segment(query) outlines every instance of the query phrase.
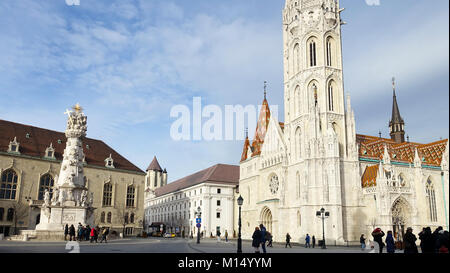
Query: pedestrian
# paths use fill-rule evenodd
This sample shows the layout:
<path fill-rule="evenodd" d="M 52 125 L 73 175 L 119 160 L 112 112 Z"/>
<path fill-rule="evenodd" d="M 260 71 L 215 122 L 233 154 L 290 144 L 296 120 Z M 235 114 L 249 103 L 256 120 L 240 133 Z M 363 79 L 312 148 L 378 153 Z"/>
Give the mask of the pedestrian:
<path fill-rule="evenodd" d="M 440 230 L 439 233 L 438 241 L 439 249 L 438 253 L 449 253 L 449 233 L 448 231 Z"/>
<path fill-rule="evenodd" d="M 100 243 L 102 243 L 104 240 L 106 244 L 107 242 L 107 238 L 108 232 L 107 228 L 104 227 L 101 233 L 101 239 Z"/>
<path fill-rule="evenodd" d="M 90 233 L 91 229 L 89 225 L 88 224 L 85 230 L 85 236 L 84 234 L 85 238 L 85 241 L 89 241 Z"/>
<path fill-rule="evenodd" d="M 72 225 L 74 224 L 72 224 L 69 229 L 69 239 L 70 241 L 75 240 L 75 227 Z"/>
<path fill-rule="evenodd" d="M 69 233 L 69 229 L 68 224 L 66 224 L 64 230 L 64 240 L 67 241 L 67 236 Z"/>
<path fill-rule="evenodd" d="M 416 243 L 417 238 L 416 237 L 413 233 L 413 229 L 410 227 L 408 227 L 406 232 L 404 236 L 405 248 L 404 253 L 407 254 L 413 254 L 418 253 L 418 249 Z"/>
<path fill-rule="evenodd" d="M 267 231 L 266 230 L 266 234 L 267 240 L 268 242 L 267 247 L 273 247 L 272 244 L 273 237 L 271 233 Z"/>
<path fill-rule="evenodd" d="M 286 235 L 286 244 L 285 248 L 287 248 L 288 244 L 291 249 L 292 247 L 290 243 L 291 237 L 288 232 Z"/>
<path fill-rule="evenodd" d="M 267 253 L 266 250 L 266 228 L 262 225 L 264 224 L 260 224 L 261 238 L 261 245 L 263 252 L 263 253 Z"/>
<path fill-rule="evenodd" d="M 83 226 L 79 226 L 78 228 L 77 241 L 80 241 L 81 243 L 83 236 L 84 232 L 84 228 Z"/>
<path fill-rule="evenodd" d="M 362 234 L 360 238 L 361 250 L 364 251 L 366 247 L 366 242 L 365 244 L 366 238 L 364 238 L 364 234 Z"/>
<path fill-rule="evenodd" d="M 315 248 L 316 240 L 314 234 L 312 237 L 312 247 Z"/>
<path fill-rule="evenodd" d="M 99 229 L 98 225 L 94 230 L 94 239 L 97 244 L 98 242 Z"/>
<path fill-rule="evenodd" d="M 395 253 L 395 244 L 392 231 L 388 231 L 385 242 L 386 242 L 386 247 L 387 253 Z"/>
<path fill-rule="evenodd" d="M 95 228 L 92 228 L 90 232 L 90 243 L 92 243 L 94 241 L 95 237 Z"/>
<path fill-rule="evenodd" d="M 226 229 L 225 231 L 225 237 L 227 243 L 228 241 L 228 233 Z"/>
<path fill-rule="evenodd" d="M 380 228 L 376 228 L 372 233 L 372 235 L 374 239 L 374 241 L 378 243 L 379 247 L 379 253 L 381 253 L 383 252 L 383 248 L 385 244 L 383 243 L 382 236 L 383 238 L 385 234 Z"/>
<path fill-rule="evenodd" d="M 435 242 L 434 249 L 435 247 L 435 253 L 439 253 L 439 249 L 441 246 L 439 241 L 440 235 L 440 231 L 444 230 L 443 229 L 442 225 L 441 227 L 440 225 L 432 234 L 434 242 Z"/>
<path fill-rule="evenodd" d="M 305 238 L 305 248 L 311 248 L 310 241 L 310 237 L 308 233 Z"/>
<path fill-rule="evenodd" d="M 216 232 L 218 242 L 220 242 L 221 238 L 220 240 L 221 233 L 220 230 L 217 230 L 217 234 Z"/>
<path fill-rule="evenodd" d="M 77 233 L 76 231 L 77 238 L 76 238 L 78 242 L 80 239 L 80 235 L 82 230 L 82 226 L 81 223 L 79 223 L 77 229 Z"/>
<path fill-rule="evenodd" d="M 260 253 L 259 247 L 261 243 L 261 230 L 260 232 L 259 227 L 255 227 L 255 230 L 252 236 L 252 247 L 254 247 L 255 251 L 255 253 Z"/>
<path fill-rule="evenodd" d="M 421 241 L 420 245 L 422 254 L 423 253 L 435 253 L 436 251 L 436 242 L 432 233 L 432 231 L 430 227 L 426 227 L 418 234 Z"/>

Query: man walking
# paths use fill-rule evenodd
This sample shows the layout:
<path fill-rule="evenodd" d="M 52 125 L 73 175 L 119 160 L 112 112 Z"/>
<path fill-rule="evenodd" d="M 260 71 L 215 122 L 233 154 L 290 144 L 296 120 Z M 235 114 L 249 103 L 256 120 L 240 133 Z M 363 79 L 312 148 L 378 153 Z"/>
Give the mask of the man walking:
<path fill-rule="evenodd" d="M 286 244 L 285 248 L 287 248 L 288 244 L 291 249 L 292 247 L 290 243 L 291 237 L 288 232 L 286 235 Z"/>
<path fill-rule="evenodd" d="M 67 236 L 69 233 L 69 229 L 68 224 L 66 224 L 64 230 L 64 240 L 67 241 Z"/>
<path fill-rule="evenodd" d="M 225 233 L 225 237 L 227 243 L 228 241 L 228 233 L 226 229 Z"/>
<path fill-rule="evenodd" d="M 74 224 L 72 224 L 69 229 L 69 239 L 70 241 L 75 240 L 75 227 L 72 225 Z"/>
<path fill-rule="evenodd" d="M 262 225 L 264 224 L 260 224 L 261 240 L 261 245 L 263 252 L 263 253 L 267 253 L 266 250 L 266 235 L 267 233 L 266 228 Z"/>
<path fill-rule="evenodd" d="M 310 238 L 309 234 L 307 234 L 305 240 L 305 248 L 311 248 L 310 242 Z"/>

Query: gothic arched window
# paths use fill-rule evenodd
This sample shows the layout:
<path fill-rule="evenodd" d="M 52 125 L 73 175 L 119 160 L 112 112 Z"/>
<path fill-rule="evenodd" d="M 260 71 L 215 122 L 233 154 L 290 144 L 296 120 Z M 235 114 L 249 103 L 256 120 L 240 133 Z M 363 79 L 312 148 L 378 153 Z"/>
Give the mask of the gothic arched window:
<path fill-rule="evenodd" d="M 108 212 L 107 217 L 107 223 L 111 223 L 112 219 L 112 213 L 110 212 Z"/>
<path fill-rule="evenodd" d="M 130 216 L 130 223 L 134 224 L 132 223 L 134 223 L 134 219 L 135 217 L 134 213 L 131 213 Z"/>
<path fill-rule="evenodd" d="M 101 214 L 100 221 L 101 223 L 105 223 L 105 212 L 102 212 Z"/>
<path fill-rule="evenodd" d="M 333 83 L 331 80 L 330 83 L 328 85 L 328 105 L 329 111 L 334 111 L 334 98 Z"/>
<path fill-rule="evenodd" d="M 127 224 L 128 224 L 129 220 L 129 215 L 130 214 L 126 213 L 124 215 L 124 223 Z"/>
<path fill-rule="evenodd" d="M 294 93 L 295 99 L 295 110 L 296 116 L 300 115 L 301 113 L 301 95 L 300 86 L 297 86 L 295 89 Z"/>
<path fill-rule="evenodd" d="M 3 172 L 1 177 L 0 188 L 0 199 L 3 199 L 14 200 L 16 196 L 16 192 L 17 186 L 18 177 L 15 171 L 11 169 L 10 169 Z"/>
<path fill-rule="evenodd" d="M 6 221 L 13 221 L 14 217 L 14 210 L 13 208 L 9 208 L 7 212 L 7 217 Z"/>
<path fill-rule="evenodd" d="M 296 45 L 295 43 L 293 54 L 294 52 L 293 57 L 294 57 L 293 64 L 294 67 L 293 68 L 294 74 L 297 74 L 300 70 L 300 47 L 298 43 Z"/>
<path fill-rule="evenodd" d="M 48 190 L 50 194 L 50 198 L 52 198 L 53 189 L 54 183 L 54 178 L 49 174 L 45 174 L 47 175 L 42 176 L 40 180 L 39 191 L 38 200 L 44 200 L 44 195 L 46 190 Z"/>
<path fill-rule="evenodd" d="M 328 39 L 327 37 L 326 47 L 327 51 L 326 49 L 327 57 L 326 55 L 327 66 L 332 66 L 332 39 L 330 36 Z"/>
<path fill-rule="evenodd" d="M 316 42 L 315 41 L 311 41 L 309 44 L 309 57 L 310 67 L 314 67 L 317 66 L 316 46 Z"/>
<path fill-rule="evenodd" d="M 300 160 L 302 156 L 301 137 L 301 130 L 299 126 L 296 131 L 295 136 L 296 149 L 297 159 Z"/>
<path fill-rule="evenodd" d="M 104 184 L 103 197 L 103 206 L 111 206 L 112 202 L 112 184 L 108 182 L 109 183 Z"/>
<path fill-rule="evenodd" d="M 4 208 L 0 208 L 0 221 L 3 221 L 4 213 Z"/>
<path fill-rule="evenodd" d="M 276 194 L 278 192 L 279 186 L 279 180 L 277 175 L 273 175 L 270 179 L 270 183 L 269 184 L 270 190 L 272 194 Z"/>
<path fill-rule="evenodd" d="M 127 191 L 126 204 L 127 207 L 134 207 L 135 195 L 135 187 L 132 185 L 131 185 L 127 187 Z"/>
<path fill-rule="evenodd" d="M 432 222 L 437 222 L 437 214 L 436 203 L 435 192 L 433 183 L 429 177 L 427 180 L 426 189 L 426 193 L 427 201 L 429 209 L 429 220 Z"/>

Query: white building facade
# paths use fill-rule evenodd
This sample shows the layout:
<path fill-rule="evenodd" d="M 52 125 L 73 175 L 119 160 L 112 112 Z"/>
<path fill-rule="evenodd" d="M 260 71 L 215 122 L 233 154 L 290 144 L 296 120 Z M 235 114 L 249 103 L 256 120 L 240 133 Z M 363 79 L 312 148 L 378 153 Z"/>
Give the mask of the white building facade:
<path fill-rule="evenodd" d="M 223 237 L 227 231 L 230 237 L 232 236 L 234 215 L 233 210 L 234 196 L 239 177 L 239 166 L 225 165 L 219 164 L 163 186 L 153 189 L 148 186 L 145 197 L 145 214 L 147 233 L 160 232 L 161 224 L 165 232 L 176 233 L 180 236 L 184 235 L 187 236 L 191 235 L 196 236 L 198 230 L 196 226 L 197 211 L 200 207 L 201 215 L 201 226 L 200 231 L 203 232 L 203 236 L 216 236 L 218 229 Z"/>
<path fill-rule="evenodd" d="M 393 230 L 399 240 L 409 225 L 417 230 L 425 226 L 448 228 L 448 139 L 428 144 L 412 143 L 404 140 L 405 131 L 404 122 L 399 113 L 394 87 L 393 117 L 390 123 L 391 139 L 356 134 L 355 118 L 351 107 L 350 96 L 345 99 L 343 80 L 340 6 L 337 0 L 286 0 L 283 16 L 284 60 L 284 100 L 285 108 L 284 123 L 280 123 L 271 115 L 268 101 L 264 99 L 255 135 L 251 143 L 247 136 L 242 153 L 240 166 L 239 193 L 244 199 L 242 210 L 242 231 L 244 239 L 250 239 L 256 225 L 263 223 L 273 235 L 275 241 L 284 241 L 286 233 L 290 233 L 294 241 L 303 242 L 307 233 L 320 239 L 322 235 L 322 220 L 315 215 L 322 207 L 331 214 L 325 221 L 325 236 L 328 244 L 339 245 L 358 242 L 361 234 L 369 235 L 375 226 L 386 230 Z M 235 230 L 238 223 L 235 217 Z"/>

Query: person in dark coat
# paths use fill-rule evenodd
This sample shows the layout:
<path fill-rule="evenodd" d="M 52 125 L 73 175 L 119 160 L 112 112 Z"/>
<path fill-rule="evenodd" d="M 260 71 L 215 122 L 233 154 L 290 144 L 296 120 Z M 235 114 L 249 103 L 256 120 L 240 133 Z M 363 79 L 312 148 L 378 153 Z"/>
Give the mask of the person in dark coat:
<path fill-rule="evenodd" d="M 260 224 L 261 238 L 261 246 L 264 254 L 265 252 L 266 254 L 266 238 L 267 240 L 266 236 L 267 232 L 265 226 L 264 228 L 263 224 Z"/>
<path fill-rule="evenodd" d="M 383 242 L 382 238 L 383 238 L 385 234 L 380 228 L 376 228 L 372 233 L 372 235 L 374 239 L 374 241 L 378 243 L 379 247 L 379 253 L 382 253 L 385 245 Z"/>
<path fill-rule="evenodd" d="M 441 230 L 439 231 L 438 244 L 439 248 L 438 253 L 449 253 L 449 232 L 447 231 Z"/>
<path fill-rule="evenodd" d="M 260 253 L 259 246 L 260 248 L 261 240 L 261 230 L 260 232 L 259 227 L 255 227 L 255 230 L 252 237 L 252 247 L 254 247 L 255 251 L 255 253 Z"/>
<path fill-rule="evenodd" d="M 407 254 L 413 254 L 418 253 L 418 249 L 416 243 L 417 238 L 416 237 L 412 232 L 413 232 L 413 229 L 410 227 L 408 227 L 406 232 L 404 236 L 405 248 L 404 253 Z"/>
<path fill-rule="evenodd" d="M 267 231 L 266 234 L 267 240 L 268 242 L 267 247 L 273 247 L 272 242 L 273 244 L 273 237 L 271 233 Z"/>
<path fill-rule="evenodd" d="M 85 230 L 85 241 L 89 241 L 90 237 L 90 235 L 91 229 L 89 225 L 88 224 Z"/>
<path fill-rule="evenodd" d="M 436 246 L 436 242 L 433 235 L 430 227 L 426 227 L 428 228 L 424 228 L 422 232 L 419 233 L 419 238 L 421 241 L 420 245 L 422 253 L 435 253 Z"/>
<path fill-rule="evenodd" d="M 366 238 L 364 238 L 364 234 L 362 234 L 360 238 L 361 249 L 363 252 L 366 247 L 366 242 L 365 244 Z"/>
<path fill-rule="evenodd" d="M 386 242 L 386 247 L 387 253 L 395 253 L 395 242 L 393 236 L 392 231 L 388 231 L 385 242 Z"/>
<path fill-rule="evenodd" d="M 69 229 L 69 235 L 70 241 L 75 240 L 75 227 L 72 225 L 74 224 L 72 224 Z"/>
<path fill-rule="evenodd" d="M 316 240 L 314 234 L 312 237 L 312 248 L 315 248 Z"/>
<path fill-rule="evenodd" d="M 444 230 L 443 229 L 442 225 L 441 227 L 440 225 L 432 234 L 433 239 L 435 243 L 434 249 L 435 253 L 437 253 L 439 252 L 440 244 L 439 240 L 440 236 L 440 231 Z"/>
<path fill-rule="evenodd" d="M 66 224 L 64 230 L 64 240 L 67 241 L 67 236 L 69 233 L 69 229 L 68 224 Z"/>
<path fill-rule="evenodd" d="M 291 249 L 292 247 L 290 243 L 291 237 L 288 232 L 286 235 L 286 244 L 285 248 L 287 248 L 288 244 Z"/>

